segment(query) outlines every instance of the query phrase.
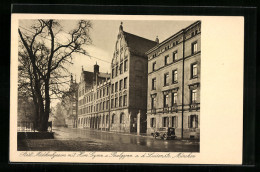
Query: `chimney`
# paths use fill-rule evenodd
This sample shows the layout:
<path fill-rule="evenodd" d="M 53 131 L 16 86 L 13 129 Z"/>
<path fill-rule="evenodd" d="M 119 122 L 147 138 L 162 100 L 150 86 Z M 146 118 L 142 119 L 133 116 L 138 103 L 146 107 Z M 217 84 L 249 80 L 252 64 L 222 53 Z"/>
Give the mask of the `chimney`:
<path fill-rule="evenodd" d="M 99 66 L 96 61 L 96 64 L 94 66 L 94 77 L 93 75 L 94 79 L 93 77 L 94 81 L 96 81 L 97 75 L 99 72 Z"/>
<path fill-rule="evenodd" d="M 159 40 L 157 35 L 155 40 L 157 43 L 158 44 L 159 44 Z"/>

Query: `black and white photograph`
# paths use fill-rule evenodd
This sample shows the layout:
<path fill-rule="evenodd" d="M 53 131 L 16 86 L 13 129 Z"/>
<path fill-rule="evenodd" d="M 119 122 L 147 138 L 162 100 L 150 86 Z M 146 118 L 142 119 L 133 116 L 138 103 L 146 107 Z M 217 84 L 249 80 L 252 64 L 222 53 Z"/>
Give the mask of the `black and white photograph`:
<path fill-rule="evenodd" d="M 237 141 L 242 137 L 243 107 L 241 107 L 243 92 L 243 81 L 240 77 L 243 72 L 243 49 L 228 49 L 229 45 L 237 47 L 243 47 L 243 18 L 225 18 L 162 16 L 78 15 L 30 15 L 13 15 L 12 30 L 12 55 L 11 72 L 13 80 L 11 86 L 10 136 L 11 142 L 10 156 L 14 161 L 23 162 L 89 162 L 112 163 L 116 162 L 139 163 L 221 163 L 240 162 L 242 142 Z M 235 159 L 230 158 L 222 153 L 227 150 L 231 153 L 238 155 Z M 218 157 L 225 157 L 229 160 L 220 161 Z M 225 102 L 228 97 L 237 101 Z M 235 110 L 227 108 L 238 104 Z M 236 140 L 235 146 L 229 139 Z M 235 117 L 236 121 L 232 121 L 233 127 L 230 122 Z M 236 87 L 230 86 L 236 82 Z M 223 46 L 223 50 L 218 49 Z"/>
<path fill-rule="evenodd" d="M 201 21 L 134 21 L 54 20 L 39 19 L 37 20 L 20 20 L 18 29 L 19 37 L 18 55 L 19 59 L 18 74 L 18 143 L 17 147 L 19 151 L 82 151 L 167 152 L 199 152 L 200 127 L 200 91 Z"/>

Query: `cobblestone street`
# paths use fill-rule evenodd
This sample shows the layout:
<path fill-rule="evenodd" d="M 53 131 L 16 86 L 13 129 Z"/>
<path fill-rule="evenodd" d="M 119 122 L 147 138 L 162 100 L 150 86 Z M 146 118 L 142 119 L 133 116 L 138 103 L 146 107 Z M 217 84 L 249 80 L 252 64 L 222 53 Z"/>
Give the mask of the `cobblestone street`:
<path fill-rule="evenodd" d="M 85 151 L 113 151 L 136 152 L 199 152 L 199 142 L 196 140 L 167 140 L 155 139 L 150 136 L 138 136 L 131 134 L 118 133 L 114 133 L 103 131 L 99 131 L 87 129 L 56 128 L 52 129 L 55 133 L 55 139 L 32 139 L 20 140 L 18 143 L 18 150 L 21 151 Z"/>

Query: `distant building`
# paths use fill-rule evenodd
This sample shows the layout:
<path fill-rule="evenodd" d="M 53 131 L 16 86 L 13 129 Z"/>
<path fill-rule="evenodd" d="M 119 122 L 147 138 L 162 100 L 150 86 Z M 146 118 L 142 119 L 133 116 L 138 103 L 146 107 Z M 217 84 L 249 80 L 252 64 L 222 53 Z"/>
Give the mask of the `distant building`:
<path fill-rule="evenodd" d="M 148 56 L 148 75 L 147 118 L 147 133 L 150 134 L 157 128 L 166 127 L 174 127 L 176 130 L 176 134 L 178 138 L 199 138 L 200 134 L 200 84 L 201 48 L 201 22 L 198 21 L 183 29 L 146 52 Z"/>
<path fill-rule="evenodd" d="M 64 94 L 63 103 L 63 107 L 65 108 L 66 112 L 65 121 L 65 125 L 70 128 L 76 128 L 77 126 L 77 114 L 78 108 L 77 110 L 78 104 L 78 85 L 74 79 L 73 81 L 73 76 L 71 75 L 70 87 L 68 92 Z"/>
<path fill-rule="evenodd" d="M 92 128 L 101 129 L 101 117 L 104 115 L 100 112 L 103 107 L 103 104 L 107 103 L 107 105 L 104 105 L 105 106 L 109 105 L 109 102 L 103 94 L 103 87 L 107 92 L 107 88 L 109 93 L 109 82 L 110 74 L 106 73 L 99 72 L 99 65 L 95 64 L 97 65 L 94 65 L 94 72 L 86 71 L 82 68 L 82 71 L 79 84 L 78 91 L 78 118 L 77 122 L 78 128 Z"/>

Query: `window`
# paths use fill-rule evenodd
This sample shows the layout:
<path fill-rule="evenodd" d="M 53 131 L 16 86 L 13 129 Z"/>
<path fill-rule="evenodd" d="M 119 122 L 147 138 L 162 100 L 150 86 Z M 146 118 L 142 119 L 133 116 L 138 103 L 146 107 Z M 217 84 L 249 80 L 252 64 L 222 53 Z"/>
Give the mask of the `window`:
<path fill-rule="evenodd" d="M 97 100 L 99 96 L 99 90 L 97 90 Z"/>
<path fill-rule="evenodd" d="M 165 65 L 169 64 L 169 55 L 168 55 L 166 56 L 165 57 Z"/>
<path fill-rule="evenodd" d="M 194 54 L 198 51 L 198 47 L 197 42 L 193 42 L 195 43 L 192 43 L 192 54 Z"/>
<path fill-rule="evenodd" d="M 156 90 L 156 78 L 153 78 L 152 81 L 152 90 Z"/>
<path fill-rule="evenodd" d="M 164 93 L 163 97 L 164 107 L 164 108 L 168 107 L 168 100 L 169 102 L 168 97 L 169 97 L 168 93 Z"/>
<path fill-rule="evenodd" d="M 190 115 L 188 118 L 188 127 L 191 128 L 198 128 L 198 115 Z"/>
<path fill-rule="evenodd" d="M 124 124 L 125 120 L 125 115 L 126 114 L 122 113 L 120 115 L 120 124 Z"/>
<path fill-rule="evenodd" d="M 127 106 L 127 95 L 124 95 L 123 98 L 123 106 Z"/>
<path fill-rule="evenodd" d="M 127 78 L 128 77 L 124 78 L 124 89 L 128 88 L 127 87 Z"/>
<path fill-rule="evenodd" d="M 128 60 L 125 60 L 124 63 L 124 71 L 127 71 L 128 69 Z"/>
<path fill-rule="evenodd" d="M 123 80 L 120 80 L 119 83 L 119 90 L 122 90 L 123 84 Z"/>
<path fill-rule="evenodd" d="M 197 99 L 197 89 L 193 89 L 195 90 L 191 90 L 191 103 L 196 103 Z"/>
<path fill-rule="evenodd" d="M 118 82 L 116 82 L 115 85 L 115 92 L 119 91 L 118 90 Z"/>
<path fill-rule="evenodd" d="M 155 71 L 156 69 L 156 63 L 155 61 L 152 65 L 152 71 Z"/>
<path fill-rule="evenodd" d="M 156 96 L 152 96 L 151 99 L 151 109 L 155 109 L 156 107 Z"/>
<path fill-rule="evenodd" d="M 164 74 L 164 86 L 168 86 L 169 84 L 169 73 L 165 73 L 167 74 Z"/>
<path fill-rule="evenodd" d="M 198 68 L 197 70 L 197 64 L 195 63 L 196 64 L 192 64 L 191 67 L 191 78 L 195 78 L 198 77 L 198 70 L 197 72 Z"/>
<path fill-rule="evenodd" d="M 115 76 L 118 76 L 118 66 L 116 66 L 115 72 Z"/>
<path fill-rule="evenodd" d="M 99 107 L 100 105 L 100 110 L 102 110 L 102 102 L 100 102 Z"/>
<path fill-rule="evenodd" d="M 173 51 L 173 61 L 176 61 L 178 58 L 178 54 L 176 50 L 174 53 Z"/>
<path fill-rule="evenodd" d="M 98 104 L 96 104 L 96 111 L 98 111 Z"/>
<path fill-rule="evenodd" d="M 103 98 L 105 95 L 105 91 L 106 91 L 104 87 L 103 89 Z"/>
<path fill-rule="evenodd" d="M 119 107 L 122 107 L 122 96 L 120 96 L 119 99 Z"/>
<path fill-rule="evenodd" d="M 106 105 L 106 109 L 110 108 L 109 107 L 109 100 L 107 100 Z"/>
<path fill-rule="evenodd" d="M 173 116 L 172 119 L 172 126 L 173 128 L 177 128 L 178 126 L 178 117 L 177 116 Z"/>
<path fill-rule="evenodd" d="M 154 118 L 149 119 L 151 120 L 150 127 L 155 128 L 156 126 L 156 119 Z"/>
<path fill-rule="evenodd" d="M 109 115 L 106 115 L 106 124 L 108 124 L 109 120 Z"/>
<path fill-rule="evenodd" d="M 115 114 L 112 115 L 111 123 L 114 124 L 115 122 Z"/>
<path fill-rule="evenodd" d="M 173 70 L 175 71 L 172 71 L 172 82 L 173 84 L 178 82 L 178 75 L 177 70 Z"/>
<path fill-rule="evenodd" d="M 112 70 L 112 78 L 114 78 L 114 72 L 115 72 L 113 68 Z"/>
<path fill-rule="evenodd" d="M 114 108 L 114 99 L 111 99 L 111 108 Z"/>
<path fill-rule="evenodd" d="M 105 110 L 105 100 L 103 103 L 103 110 Z"/>
<path fill-rule="evenodd" d="M 169 118 L 167 117 L 163 117 L 163 127 L 168 127 L 169 122 Z"/>
<path fill-rule="evenodd" d="M 118 99 L 119 98 L 115 98 L 115 109 L 117 107 Z"/>
<path fill-rule="evenodd" d="M 119 68 L 120 72 L 121 75 L 123 72 L 123 63 L 121 63 Z"/>
<path fill-rule="evenodd" d="M 109 87 L 107 87 L 107 92 L 106 92 L 108 96 L 109 94 Z"/>
<path fill-rule="evenodd" d="M 114 84 L 112 84 L 111 93 L 115 92 L 114 91 Z"/>
<path fill-rule="evenodd" d="M 102 96 L 102 89 L 100 89 L 100 99 Z"/>
<path fill-rule="evenodd" d="M 177 103 L 177 92 L 173 93 L 172 94 L 172 106 L 176 105 Z"/>

